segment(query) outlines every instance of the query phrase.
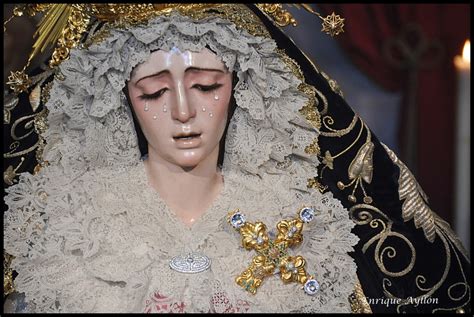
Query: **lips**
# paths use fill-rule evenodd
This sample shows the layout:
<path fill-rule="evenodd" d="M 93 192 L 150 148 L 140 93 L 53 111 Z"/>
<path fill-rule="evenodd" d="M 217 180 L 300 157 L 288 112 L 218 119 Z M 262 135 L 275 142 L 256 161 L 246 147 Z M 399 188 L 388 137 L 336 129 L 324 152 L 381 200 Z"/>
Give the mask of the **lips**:
<path fill-rule="evenodd" d="M 199 133 L 192 132 L 190 133 L 181 133 L 175 136 L 173 136 L 173 139 L 176 141 L 185 141 L 192 140 L 196 138 L 198 138 L 202 135 Z"/>

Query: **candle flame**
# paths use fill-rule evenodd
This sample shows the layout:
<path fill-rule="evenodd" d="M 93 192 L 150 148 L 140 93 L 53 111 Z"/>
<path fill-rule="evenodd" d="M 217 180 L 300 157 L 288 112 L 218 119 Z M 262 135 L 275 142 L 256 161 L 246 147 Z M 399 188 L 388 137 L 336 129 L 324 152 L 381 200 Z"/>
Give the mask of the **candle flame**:
<path fill-rule="evenodd" d="M 464 45 L 462 55 L 462 59 L 467 62 L 470 63 L 470 40 L 466 40 Z"/>

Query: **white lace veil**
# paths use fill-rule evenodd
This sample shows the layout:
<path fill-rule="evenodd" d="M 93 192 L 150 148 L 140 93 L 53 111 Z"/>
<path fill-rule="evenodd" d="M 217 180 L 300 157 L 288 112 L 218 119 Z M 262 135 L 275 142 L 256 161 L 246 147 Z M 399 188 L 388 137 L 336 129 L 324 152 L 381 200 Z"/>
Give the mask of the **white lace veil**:
<path fill-rule="evenodd" d="M 300 82 L 292 72 L 280 59 L 275 50 L 276 44 L 272 39 L 252 36 L 247 31 L 236 28 L 231 22 L 218 18 L 210 18 L 194 22 L 188 17 L 175 14 L 171 18 L 163 17 L 154 18 L 147 26 L 140 26 L 128 29 L 112 29 L 108 38 L 85 49 L 73 50 L 69 59 L 60 65 L 60 73 L 65 80 L 56 80 L 51 90 L 50 99 L 46 106 L 49 110 L 48 122 L 49 127 L 44 136 L 47 142 L 43 158 L 54 165 L 58 164 L 66 170 L 83 170 L 87 167 L 97 167 L 116 164 L 123 165 L 132 164 L 139 159 L 136 135 L 131 118 L 130 108 L 122 90 L 133 68 L 139 63 L 145 61 L 151 52 L 158 49 L 169 50 L 175 46 L 181 50 L 200 51 L 207 46 L 219 56 L 229 69 L 237 73 L 238 80 L 234 94 L 237 106 L 229 127 L 226 139 L 224 169 L 235 168 L 254 174 L 261 174 L 271 171 L 289 155 L 293 155 L 292 161 L 298 164 L 293 168 L 305 168 L 304 178 L 315 176 L 316 157 L 305 154 L 304 150 L 318 135 L 298 111 L 307 103 L 307 96 L 296 89 Z M 305 188 L 307 179 L 297 179 L 298 187 Z"/>

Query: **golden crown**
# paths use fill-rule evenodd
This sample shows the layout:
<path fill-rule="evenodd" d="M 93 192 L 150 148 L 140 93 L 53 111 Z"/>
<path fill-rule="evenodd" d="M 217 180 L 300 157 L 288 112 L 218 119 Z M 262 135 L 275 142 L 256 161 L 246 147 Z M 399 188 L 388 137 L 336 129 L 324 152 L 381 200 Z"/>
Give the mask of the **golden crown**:
<path fill-rule="evenodd" d="M 4 32 L 7 23 L 15 16 L 29 15 L 34 16 L 40 12 L 44 14 L 34 35 L 36 39 L 26 65 L 21 71 L 11 72 L 7 83 L 16 94 L 27 90 L 31 83 L 30 79 L 25 72 L 31 61 L 39 52 L 43 52 L 49 46 L 55 47 L 48 65 L 52 68 L 58 66 L 62 61 L 68 58 L 70 49 L 77 46 L 86 32 L 93 18 L 102 22 L 107 22 L 116 27 L 123 27 L 146 22 L 151 18 L 162 15 L 168 15 L 175 11 L 193 18 L 199 18 L 211 15 L 218 16 L 223 16 L 240 26 L 248 30 L 252 35 L 269 35 L 262 23 L 251 13 L 250 9 L 243 4 L 185 4 L 179 3 L 135 4 L 63 4 L 59 3 L 49 4 L 27 4 L 17 5 L 13 12 L 13 16 L 4 23 Z M 272 20 L 279 27 L 290 25 L 296 26 L 297 22 L 291 14 L 280 4 L 254 4 L 258 9 Z M 344 19 L 334 13 L 324 18 L 307 4 L 291 4 L 297 8 L 302 8 L 323 20 L 323 31 L 334 37 L 343 31 Z"/>

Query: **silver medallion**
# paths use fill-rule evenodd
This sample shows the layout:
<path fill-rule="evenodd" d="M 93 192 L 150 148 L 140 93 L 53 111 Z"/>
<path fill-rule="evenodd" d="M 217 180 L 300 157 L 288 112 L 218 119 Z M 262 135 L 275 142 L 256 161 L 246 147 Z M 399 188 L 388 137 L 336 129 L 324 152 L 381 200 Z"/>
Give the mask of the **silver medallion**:
<path fill-rule="evenodd" d="M 190 253 L 186 255 L 179 255 L 171 259 L 169 263 L 171 269 L 181 273 L 198 273 L 206 270 L 210 267 L 211 263 L 210 259 L 206 256 L 202 254 L 196 253 Z"/>

